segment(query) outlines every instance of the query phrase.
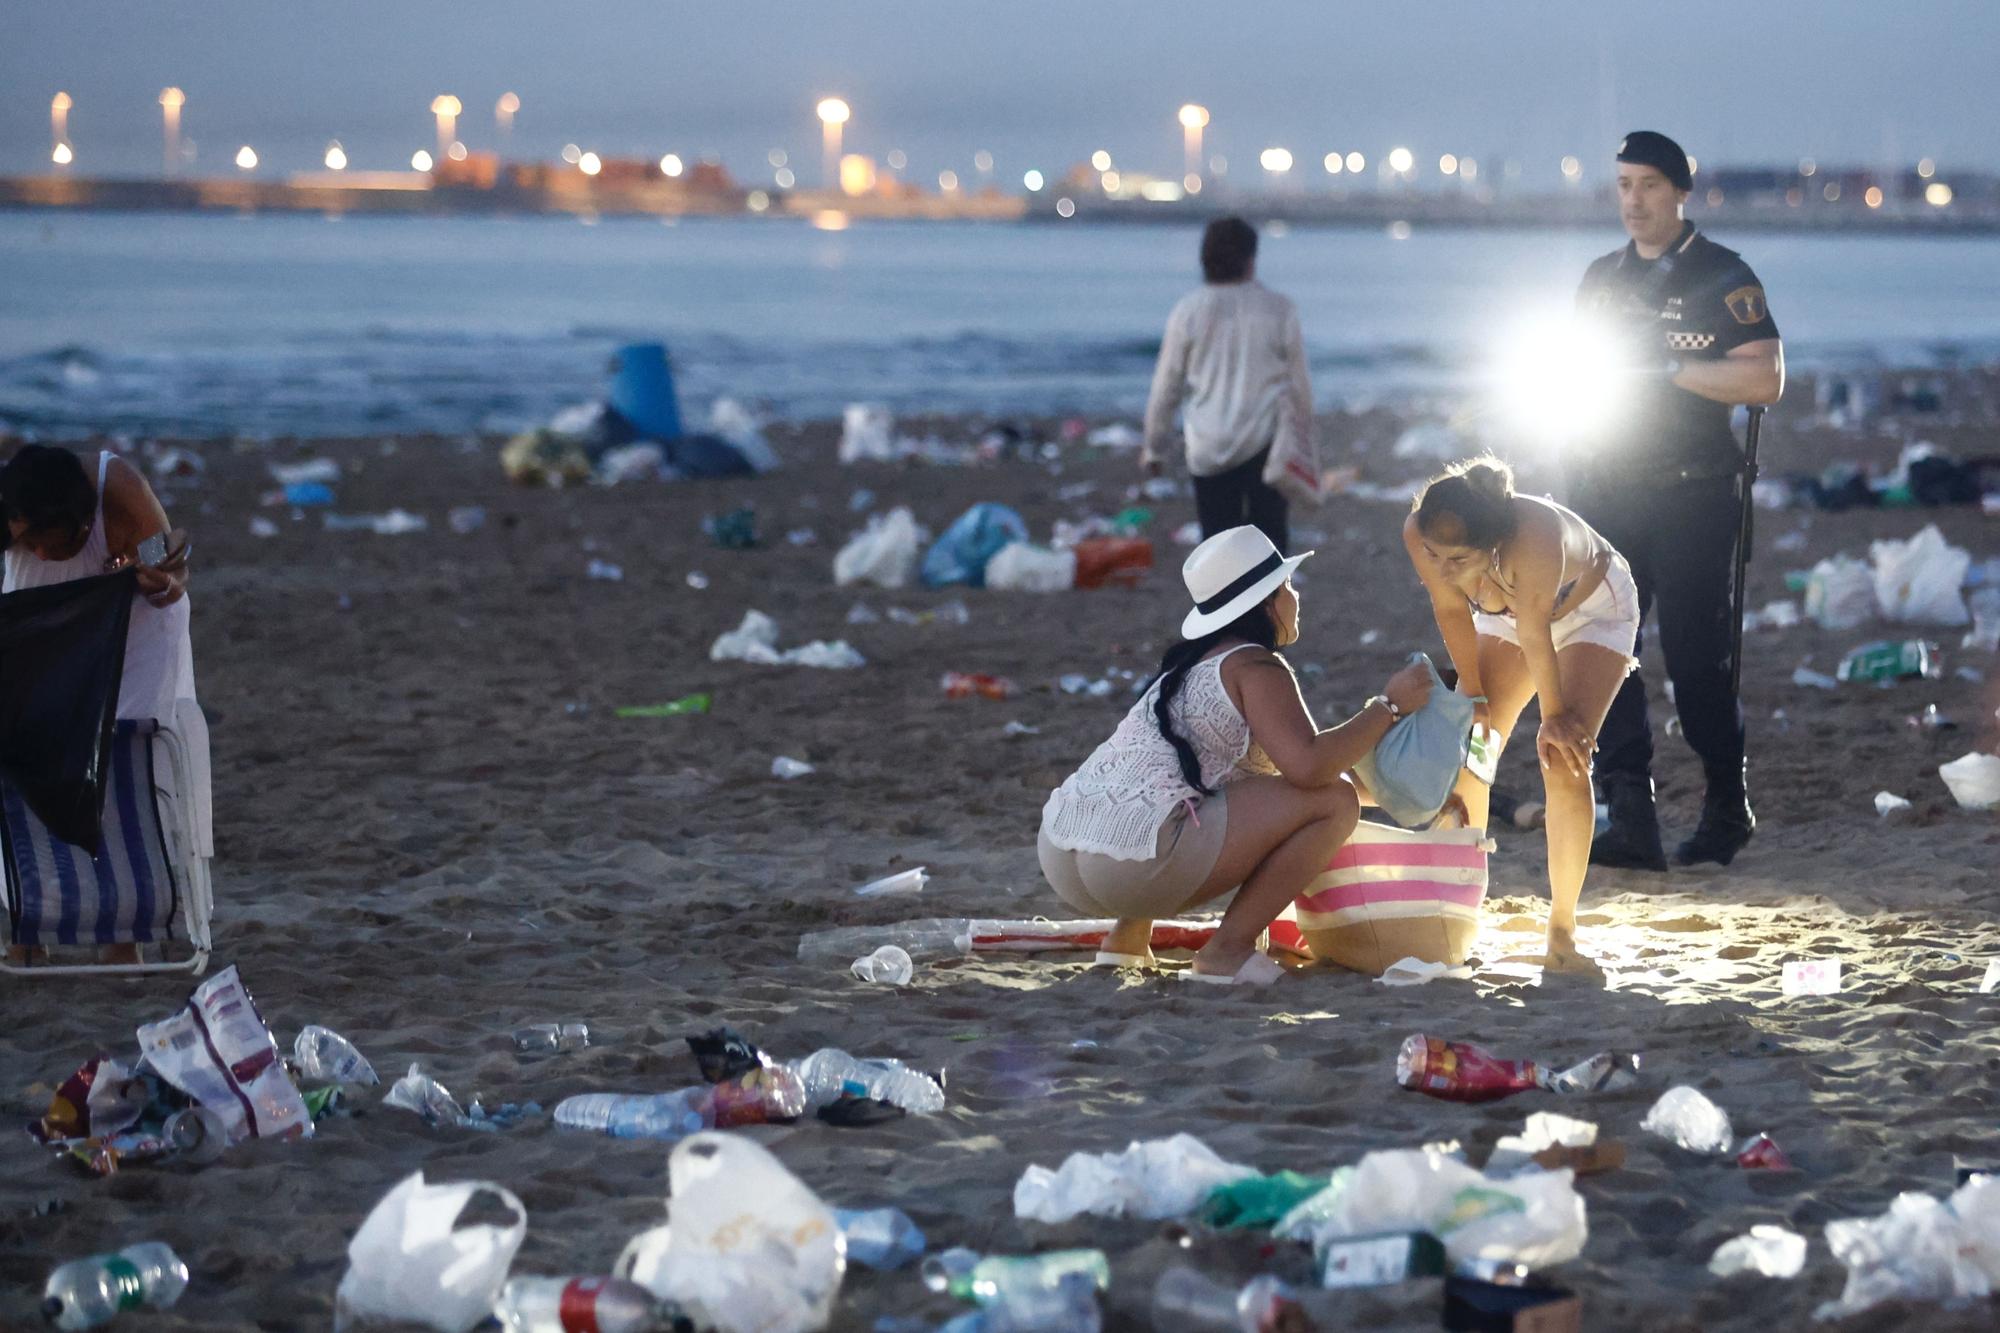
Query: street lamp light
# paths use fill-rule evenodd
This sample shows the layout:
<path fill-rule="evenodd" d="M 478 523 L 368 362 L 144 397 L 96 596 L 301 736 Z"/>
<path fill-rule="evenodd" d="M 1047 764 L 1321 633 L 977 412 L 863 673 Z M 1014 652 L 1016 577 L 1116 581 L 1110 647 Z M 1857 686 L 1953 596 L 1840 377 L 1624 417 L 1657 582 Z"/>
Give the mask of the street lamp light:
<path fill-rule="evenodd" d="M 840 187 L 840 166 L 843 126 L 851 118 L 851 109 L 845 101 L 837 97 L 827 97 L 817 104 L 816 113 L 823 126 L 823 180 L 825 188 L 834 190 Z"/>
<path fill-rule="evenodd" d="M 1208 109 L 1198 104 L 1188 103 L 1179 108 L 1178 119 L 1183 128 L 1184 150 L 1184 188 L 1190 193 L 1198 192 L 1201 184 L 1200 171 L 1203 131 L 1211 119 Z"/>
<path fill-rule="evenodd" d="M 448 93 L 435 97 L 429 108 L 437 119 L 438 156 L 445 156 L 455 138 L 455 121 L 464 108 L 458 98 Z"/>
<path fill-rule="evenodd" d="M 1294 159 L 1290 151 L 1282 147 L 1270 147 L 1261 152 L 1259 158 L 1260 166 L 1271 176 L 1271 183 L 1274 188 L 1282 185 L 1282 178 L 1292 168 Z"/>
<path fill-rule="evenodd" d="M 158 97 L 163 117 L 163 137 L 164 169 L 167 174 L 171 174 L 176 170 L 180 157 L 179 139 L 181 114 L 186 98 L 182 90 L 176 86 L 169 86 L 161 91 Z"/>
<path fill-rule="evenodd" d="M 520 99 L 516 93 L 510 91 L 505 93 L 498 99 L 495 109 L 496 128 L 503 142 L 510 142 L 515 116 L 520 108 Z"/>
<path fill-rule="evenodd" d="M 60 148 L 68 143 L 67 116 L 73 105 L 73 100 L 66 91 L 57 91 L 50 103 L 52 145 Z"/>
<path fill-rule="evenodd" d="M 1414 166 L 1414 154 L 1406 147 L 1399 146 L 1392 149 L 1387 158 L 1387 165 L 1392 172 L 1398 175 L 1408 174 Z"/>
<path fill-rule="evenodd" d="M 65 142 L 58 142 L 53 148 L 51 156 L 52 162 L 59 167 L 68 167 L 73 161 L 73 152 L 70 145 Z"/>
<path fill-rule="evenodd" d="M 235 165 L 240 169 L 246 172 L 254 171 L 259 161 L 258 156 L 252 147 L 246 144 L 241 147 L 235 157 Z"/>
<path fill-rule="evenodd" d="M 348 165 L 348 158 L 343 147 L 337 139 L 329 143 L 324 156 L 324 165 L 328 170 L 337 172 L 345 169 Z"/>

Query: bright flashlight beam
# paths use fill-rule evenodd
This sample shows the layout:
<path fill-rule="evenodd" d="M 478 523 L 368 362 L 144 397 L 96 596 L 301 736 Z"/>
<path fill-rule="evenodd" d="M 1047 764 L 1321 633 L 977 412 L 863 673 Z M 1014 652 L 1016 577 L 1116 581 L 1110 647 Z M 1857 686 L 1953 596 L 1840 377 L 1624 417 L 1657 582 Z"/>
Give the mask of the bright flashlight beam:
<path fill-rule="evenodd" d="M 1502 416 L 1512 428 L 1535 442 L 1559 446 L 1584 444 L 1616 422 L 1629 408 L 1644 380 L 1625 352 L 1623 342 L 1611 326 L 1584 316 L 1542 315 L 1523 324 L 1506 337 L 1506 352 L 1497 360 L 1495 393 Z"/>

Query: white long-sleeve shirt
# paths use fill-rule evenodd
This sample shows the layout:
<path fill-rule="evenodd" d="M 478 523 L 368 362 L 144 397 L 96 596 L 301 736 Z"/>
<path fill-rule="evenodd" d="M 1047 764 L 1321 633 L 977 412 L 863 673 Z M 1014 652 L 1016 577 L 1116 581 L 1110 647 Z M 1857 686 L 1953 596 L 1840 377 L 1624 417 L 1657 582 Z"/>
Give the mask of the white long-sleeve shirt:
<path fill-rule="evenodd" d="M 1250 460 L 1273 443 L 1281 429 L 1311 431 L 1311 394 L 1298 314 L 1292 301 L 1252 280 L 1203 286 L 1179 300 L 1169 317 L 1150 392 L 1145 421 L 1145 448 L 1157 458 L 1171 445 L 1176 409 L 1180 409 L 1189 471 L 1196 476 L 1213 476 Z"/>

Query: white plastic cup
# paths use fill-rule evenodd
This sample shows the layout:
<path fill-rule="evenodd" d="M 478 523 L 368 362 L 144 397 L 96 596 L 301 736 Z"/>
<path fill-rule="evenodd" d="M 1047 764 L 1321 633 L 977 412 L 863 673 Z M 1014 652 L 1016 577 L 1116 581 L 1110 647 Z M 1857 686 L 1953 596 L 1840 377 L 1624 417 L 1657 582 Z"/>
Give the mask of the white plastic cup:
<path fill-rule="evenodd" d="M 908 984 L 913 976 L 914 964 L 908 952 L 897 945 L 884 945 L 868 956 L 856 959 L 852 965 L 853 974 L 862 980 L 900 986 Z"/>
<path fill-rule="evenodd" d="M 928 880 L 927 867 L 918 867 L 873 881 L 854 890 L 854 896 L 865 898 L 898 895 L 913 895 L 921 892 Z"/>

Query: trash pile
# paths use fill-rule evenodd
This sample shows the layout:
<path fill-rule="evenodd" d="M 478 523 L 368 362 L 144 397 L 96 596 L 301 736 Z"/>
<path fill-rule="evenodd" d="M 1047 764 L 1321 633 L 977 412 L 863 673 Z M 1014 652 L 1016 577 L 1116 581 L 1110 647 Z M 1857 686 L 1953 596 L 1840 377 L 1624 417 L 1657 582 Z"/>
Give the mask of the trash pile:
<path fill-rule="evenodd" d="M 718 637 L 710 648 L 710 661 L 741 661 L 762 665 L 790 665 L 834 669 L 855 669 L 866 665 L 866 659 L 842 639 L 830 642 L 819 640 L 781 651 L 777 648 L 778 626 L 771 617 L 753 609 L 748 611 L 738 628 Z"/>
<path fill-rule="evenodd" d="M 1134 534 L 1153 519 L 1149 510 L 1133 508 L 1106 522 L 1103 529 L 1058 523 L 1052 546 L 1034 545 L 1024 521 L 1009 506 L 983 502 L 968 509 L 933 542 L 907 506 L 871 516 L 864 530 L 850 538 L 835 557 L 834 574 L 838 587 L 865 583 L 887 589 L 900 589 L 919 579 L 928 587 L 960 586 L 1001 590 L 1046 592 L 1136 584 L 1153 565 L 1153 543 Z"/>
<path fill-rule="evenodd" d="M 1891 471 L 1877 476 L 1851 461 L 1832 464 L 1817 475 L 1795 474 L 1761 483 L 1760 503 L 1770 508 L 1809 508 L 1831 512 L 1862 508 L 1895 508 L 1981 505 L 1987 496 L 2000 496 L 2000 460 L 1989 458 L 1958 460 L 1932 442 L 1919 440 L 1904 447 Z"/>
<path fill-rule="evenodd" d="M 1981 591 L 2000 587 L 2000 559 L 1975 565 L 1967 550 L 1949 545 L 1935 525 L 1928 525 L 1910 539 L 1872 542 L 1868 563 L 1841 554 L 1818 562 L 1811 570 L 1788 574 L 1787 583 L 1804 594 L 1804 615 L 1826 629 L 1843 630 L 1855 628 L 1878 616 L 1890 622 L 1956 628 L 1972 623 L 1965 594 L 1969 592 L 1984 606 Z"/>

